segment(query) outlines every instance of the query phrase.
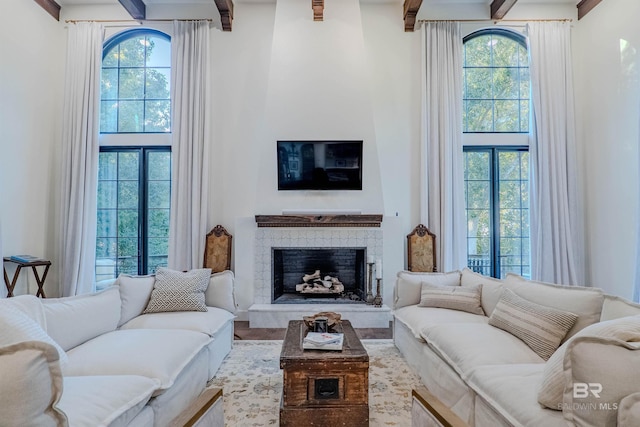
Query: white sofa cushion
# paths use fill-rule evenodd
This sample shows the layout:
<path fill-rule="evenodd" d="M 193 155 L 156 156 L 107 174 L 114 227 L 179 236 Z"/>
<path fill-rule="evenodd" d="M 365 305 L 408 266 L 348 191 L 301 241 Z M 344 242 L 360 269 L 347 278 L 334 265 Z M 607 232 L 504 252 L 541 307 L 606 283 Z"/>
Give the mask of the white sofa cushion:
<path fill-rule="evenodd" d="M 600 321 L 601 312 L 604 299 L 604 295 L 601 289 L 573 286 L 563 286 L 528 280 L 509 272 L 504 282 L 504 286 L 523 298 L 535 303 L 573 313 L 578 315 L 578 319 L 564 338 L 563 342 L 585 327 Z"/>
<path fill-rule="evenodd" d="M 121 315 L 117 326 L 120 326 L 137 316 L 141 315 L 148 304 L 155 281 L 155 275 L 139 276 L 133 276 L 124 274 L 120 274 L 116 283 L 120 287 L 121 309 Z"/>
<path fill-rule="evenodd" d="M 170 329 L 163 330 L 157 329 L 131 329 L 109 332 L 99 336 L 68 352 L 69 362 L 66 372 L 70 375 L 140 375 L 150 378 L 156 378 L 161 382 L 154 395 L 160 394 L 172 385 L 182 370 L 199 351 L 210 342 L 211 338 L 205 334 L 191 331 Z"/>
<path fill-rule="evenodd" d="M 547 360 L 559 346 L 561 341 L 576 321 L 577 315 L 570 312 L 560 310 L 534 303 L 520 297 L 508 289 L 504 289 L 501 298 L 489 319 L 489 325 L 497 327 L 510 333 L 519 338 L 535 351 L 542 359 Z"/>
<path fill-rule="evenodd" d="M 204 292 L 208 288 L 211 273 L 211 269 L 194 269 L 187 272 L 177 271 L 161 267 L 156 270 L 156 278 L 149 302 L 142 314 L 163 312 L 186 311 L 206 311 Z"/>
<path fill-rule="evenodd" d="M 121 302 L 118 287 L 112 287 L 97 293 L 62 298 L 42 300 L 47 321 L 47 332 L 65 351 L 71 349 L 97 336 L 116 329 L 120 318 Z"/>
<path fill-rule="evenodd" d="M 443 308 L 468 312 L 473 314 L 484 315 L 484 312 L 481 306 L 481 300 L 482 284 L 478 284 L 474 286 L 463 287 L 461 286 L 441 286 L 433 285 L 427 282 L 422 282 L 421 299 L 419 305 L 421 307 L 428 307 Z"/>
<path fill-rule="evenodd" d="M 397 309 L 410 305 L 415 305 L 419 304 L 421 297 L 421 291 L 423 282 L 439 286 L 460 286 L 460 271 L 456 271 L 444 273 L 423 273 L 404 271 L 399 271 L 397 275 L 395 290 L 396 294 L 394 298 L 394 307 Z"/>
<path fill-rule="evenodd" d="M 453 323 L 434 326 L 423 332 L 422 336 L 430 347 L 433 348 L 465 381 L 471 372 L 479 366 L 488 365 L 498 365 L 514 363 L 538 363 L 543 364 L 544 360 L 522 341 L 511 334 L 487 324 L 475 323 Z"/>
<path fill-rule="evenodd" d="M 0 335 L 0 347 L 27 341 L 39 341 L 44 342 L 54 347 L 59 354 L 59 358 L 61 366 L 65 366 L 68 362 L 68 358 L 65 352 L 45 331 L 39 324 L 16 306 L 9 304 L 3 304 L 2 310 L 0 310 L 0 331 L 3 331 Z"/>
<path fill-rule="evenodd" d="M 540 379 L 544 365 L 540 364 L 508 364 L 504 365 L 479 366 L 469 377 L 468 383 L 472 389 L 511 425 L 520 426 L 566 427 L 566 422 L 560 412 L 544 409 L 536 402 L 535 391 Z"/>
<path fill-rule="evenodd" d="M 43 427 L 68 426 L 67 417 L 57 406 L 62 394 L 62 376 L 59 363 L 59 353 L 52 345 L 39 341 L 24 341 L 19 343 L 0 348 L 0 424 L 4 427 L 21 427 L 25 425 Z"/>
<path fill-rule="evenodd" d="M 43 305 L 42 304 L 41 299 L 33 295 L 19 295 L 9 298 L 0 298 L 0 313 L 4 310 L 6 306 L 11 306 L 19 310 L 36 322 L 43 330 L 47 331 L 46 319 Z"/>
<path fill-rule="evenodd" d="M 217 307 L 228 311 L 235 314 L 236 306 L 234 290 L 234 273 L 229 270 L 224 270 L 226 271 L 211 274 L 209 284 L 205 292 L 205 304 L 209 307 Z"/>
<path fill-rule="evenodd" d="M 159 381 L 142 376 L 130 375 L 111 375 L 109 376 L 76 376 L 64 378 L 64 392 L 58 406 L 65 412 L 71 426 L 114 427 L 123 427 L 128 425 L 137 415 L 149 400 L 152 394 L 159 387 Z"/>
<path fill-rule="evenodd" d="M 503 280 L 485 276 L 474 272 L 468 268 L 464 268 L 461 273 L 461 286 L 466 287 L 472 287 L 481 284 L 482 286 L 481 302 L 484 313 L 488 316 L 490 316 L 498 302 L 502 293 L 503 285 Z"/>
<path fill-rule="evenodd" d="M 640 305 L 619 297 L 605 294 L 604 297 L 604 301 L 600 321 L 606 321 L 631 316 L 640 315 Z"/>
<path fill-rule="evenodd" d="M 563 400 L 563 415 L 568 422 L 577 427 L 587 426 L 592 427 L 613 427 L 617 426 L 618 405 L 623 398 L 638 391 L 638 386 L 640 379 L 640 347 L 637 343 L 630 343 L 617 339 L 584 336 L 576 338 L 568 346 L 564 361 L 564 372 L 565 384 Z M 575 392 L 575 386 L 579 382 L 587 385 L 586 389 L 581 389 Z M 596 386 L 597 396 L 590 392 Z"/>
<path fill-rule="evenodd" d="M 563 363 L 567 349 L 571 342 L 579 337 L 585 336 L 611 338 L 619 339 L 628 342 L 640 342 L 640 315 L 600 322 L 589 326 L 579 332 L 563 344 L 549 359 L 546 364 L 538 394 L 538 399 L 539 403 L 549 408 L 557 410 L 561 410 L 561 406 L 565 384 L 563 370 Z"/>
<path fill-rule="evenodd" d="M 420 307 L 416 305 L 411 305 L 394 310 L 395 321 L 402 323 L 410 330 L 415 338 L 424 343 L 421 333 L 427 331 L 432 327 L 442 324 L 463 323 L 481 323 L 486 324 L 488 321 L 488 317 L 461 311 L 438 308 L 424 307 Z"/>
<path fill-rule="evenodd" d="M 137 317 L 124 324 L 121 328 L 122 330 L 133 329 L 181 329 L 204 333 L 212 337 L 228 322 L 233 320 L 235 316 L 227 311 L 216 307 L 208 307 L 208 312 L 171 312 L 144 314 Z"/>

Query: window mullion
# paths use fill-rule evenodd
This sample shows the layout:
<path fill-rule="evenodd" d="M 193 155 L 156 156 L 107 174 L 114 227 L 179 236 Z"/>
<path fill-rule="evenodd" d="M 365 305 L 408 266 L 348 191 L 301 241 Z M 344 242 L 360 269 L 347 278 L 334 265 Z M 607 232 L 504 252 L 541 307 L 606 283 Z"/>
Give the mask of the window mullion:
<path fill-rule="evenodd" d="M 147 205 L 146 201 L 147 197 L 147 178 L 146 174 L 147 150 L 144 148 L 139 148 L 139 181 L 138 185 L 139 197 L 139 204 L 138 209 L 139 213 L 138 236 L 138 274 L 147 274 L 146 252 L 147 248 L 146 242 L 148 233 L 147 226 Z"/>
<path fill-rule="evenodd" d="M 490 198 L 491 202 L 491 241 L 492 273 L 492 277 L 500 277 L 500 223 L 499 172 L 499 163 L 497 151 L 495 147 L 490 150 L 491 154 L 491 183 L 492 181 Z"/>

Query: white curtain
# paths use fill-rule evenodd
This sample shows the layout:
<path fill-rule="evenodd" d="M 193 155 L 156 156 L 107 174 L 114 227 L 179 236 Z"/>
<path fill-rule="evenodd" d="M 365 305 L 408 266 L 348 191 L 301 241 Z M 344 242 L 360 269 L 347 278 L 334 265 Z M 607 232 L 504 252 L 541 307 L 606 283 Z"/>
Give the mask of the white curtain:
<path fill-rule="evenodd" d="M 172 143 L 172 178 L 171 211 L 168 264 L 170 268 L 181 270 L 202 267 L 204 252 L 204 244 L 207 231 L 207 213 L 209 186 L 209 178 L 210 122 L 212 113 L 210 107 L 210 34 L 209 23 L 205 21 L 174 21 L 174 31 L 172 39 Z"/>
<path fill-rule="evenodd" d="M 570 22 L 535 22 L 527 25 L 529 44 L 534 126 L 532 130 L 530 145 L 531 173 L 530 186 L 531 212 L 532 279 L 567 284 L 582 284 L 582 227 L 580 222 L 577 183 L 573 85 L 570 40 Z"/>
<path fill-rule="evenodd" d="M 91 292 L 95 289 L 95 248 L 96 243 L 97 187 L 100 81 L 102 46 L 104 34 L 103 27 L 96 23 L 68 23 L 67 59 L 65 77 L 61 151 L 62 159 L 61 196 L 60 263 L 59 267 L 60 289 L 61 296 L 67 296 Z"/>
<path fill-rule="evenodd" d="M 466 264 L 466 239 L 463 176 L 462 123 L 462 37 L 459 23 L 449 22 L 428 22 L 423 25 L 423 70 L 422 111 L 421 196 L 421 220 L 436 236 L 437 247 L 436 251 L 438 271 L 448 271 L 463 268 Z"/>

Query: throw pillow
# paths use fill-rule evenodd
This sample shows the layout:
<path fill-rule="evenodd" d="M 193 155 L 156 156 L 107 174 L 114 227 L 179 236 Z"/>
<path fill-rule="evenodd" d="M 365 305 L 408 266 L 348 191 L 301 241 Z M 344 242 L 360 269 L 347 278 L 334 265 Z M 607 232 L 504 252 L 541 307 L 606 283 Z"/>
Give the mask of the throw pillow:
<path fill-rule="evenodd" d="M 56 349 L 59 354 L 60 365 L 64 366 L 68 361 L 68 357 L 66 353 L 44 330 L 38 323 L 16 307 L 6 304 L 0 314 L 0 330 L 2 330 L 2 334 L 0 334 L 0 347 L 27 341 L 39 341 L 47 343 Z"/>
<path fill-rule="evenodd" d="M 201 311 L 206 312 L 205 297 L 204 293 L 208 286 L 211 274 L 211 269 L 195 269 L 188 272 L 181 272 L 159 267 L 156 271 L 156 278 L 149 302 L 142 314 L 162 312 L 187 311 Z"/>
<path fill-rule="evenodd" d="M 542 383 L 538 393 L 538 402 L 543 405 L 551 409 L 560 410 L 563 399 L 563 393 L 565 384 L 563 373 L 563 362 L 568 347 L 573 340 L 579 337 L 597 337 L 618 339 L 627 342 L 640 342 L 640 315 L 600 322 L 589 326 L 579 332 L 568 340 L 550 357 L 545 366 L 543 373 Z"/>
<path fill-rule="evenodd" d="M 463 287 L 461 286 L 437 286 L 423 281 L 421 292 L 421 298 L 419 306 L 424 307 L 430 307 L 443 308 L 468 312 L 474 314 L 485 315 L 481 305 L 481 298 L 482 284 L 478 284 L 474 286 Z"/>
<path fill-rule="evenodd" d="M 544 360 L 548 360 L 576 321 L 578 316 L 572 313 L 559 310 L 534 303 L 520 297 L 508 289 L 504 289 L 500 299 L 489 319 L 489 325 L 505 330 L 523 341 L 537 354 Z"/>
<path fill-rule="evenodd" d="M 624 427 L 637 426 L 637 424 L 618 424 L 617 419 L 619 406 L 622 399 L 631 394 L 637 392 L 640 381 L 640 370 L 636 369 L 640 355 L 638 343 L 626 342 L 619 339 L 583 336 L 572 341 L 568 348 L 563 362 L 565 385 L 562 408 L 563 415 L 568 425 L 579 427 Z M 575 388 L 578 383 L 581 388 Z"/>
<path fill-rule="evenodd" d="M 397 281 L 394 290 L 394 305 L 395 309 L 410 305 L 415 305 L 419 304 L 421 297 L 421 286 L 422 282 L 427 282 L 434 285 L 445 286 L 460 286 L 460 271 L 455 271 L 444 273 L 426 273 L 402 271 L 397 274 Z"/>

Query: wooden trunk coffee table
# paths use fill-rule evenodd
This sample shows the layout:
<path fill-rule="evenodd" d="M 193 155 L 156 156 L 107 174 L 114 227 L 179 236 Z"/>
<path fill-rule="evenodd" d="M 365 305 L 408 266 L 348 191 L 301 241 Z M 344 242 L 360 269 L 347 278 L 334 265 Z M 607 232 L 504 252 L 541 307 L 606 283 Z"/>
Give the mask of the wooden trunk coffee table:
<path fill-rule="evenodd" d="M 353 427 L 369 425 L 368 382 L 369 356 L 348 320 L 342 320 L 336 332 L 344 333 L 344 343 L 342 351 L 322 350 L 303 350 L 302 341 L 308 330 L 302 319 L 289 322 L 280 357 L 280 366 L 283 371 L 283 392 L 280 409 L 280 426 L 318 426 L 325 427 L 346 426 Z"/>

